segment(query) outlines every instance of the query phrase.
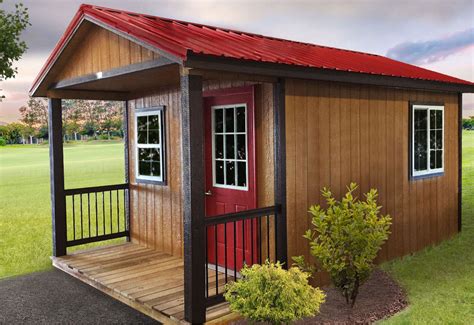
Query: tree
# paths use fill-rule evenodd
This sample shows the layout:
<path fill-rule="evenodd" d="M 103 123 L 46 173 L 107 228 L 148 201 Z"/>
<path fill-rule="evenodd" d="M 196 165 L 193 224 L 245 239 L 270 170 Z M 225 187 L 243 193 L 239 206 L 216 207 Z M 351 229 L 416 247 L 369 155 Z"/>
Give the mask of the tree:
<path fill-rule="evenodd" d="M 30 97 L 28 101 L 26 106 L 22 106 L 19 110 L 21 115 L 21 122 L 28 126 L 33 131 L 30 136 L 36 135 L 38 137 L 40 129 L 47 127 L 48 121 L 48 113 L 47 104 L 45 100 L 40 98 L 34 98 Z"/>
<path fill-rule="evenodd" d="M 25 30 L 28 25 L 30 25 L 28 11 L 21 3 L 15 5 L 15 12 L 11 13 L 7 13 L 2 9 L 0 9 L 0 81 L 10 78 L 13 78 L 17 72 L 17 68 L 13 66 L 13 62 L 19 60 L 26 50 L 27 46 L 25 42 L 20 40 L 20 36 L 23 30 Z M 0 0 L 1 4 L 4 0 Z"/>
<path fill-rule="evenodd" d="M 25 125 L 15 122 L 7 125 L 6 135 L 5 138 L 8 143 L 13 144 L 18 144 L 22 143 L 23 140 L 25 135 Z"/>

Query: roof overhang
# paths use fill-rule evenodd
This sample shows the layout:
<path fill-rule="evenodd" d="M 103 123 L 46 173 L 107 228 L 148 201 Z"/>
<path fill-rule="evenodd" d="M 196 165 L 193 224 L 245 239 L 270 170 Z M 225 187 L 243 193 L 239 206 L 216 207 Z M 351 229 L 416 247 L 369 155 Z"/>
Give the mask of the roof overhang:
<path fill-rule="evenodd" d="M 462 93 L 474 93 L 474 85 L 449 83 L 420 79 L 414 79 L 399 77 L 335 70 L 313 68 L 282 64 L 259 62 L 212 56 L 195 54 L 190 52 L 183 64 L 186 68 L 204 69 L 269 76 L 330 81 L 372 85 L 395 88 Z"/>
<path fill-rule="evenodd" d="M 29 95 L 33 97 L 48 97 L 47 93 L 54 84 L 53 88 L 57 86 L 52 82 L 51 78 L 55 65 L 62 54 L 63 55 L 67 50 L 68 46 L 72 46 L 74 42 L 80 41 L 81 37 L 86 34 L 92 24 L 99 26 L 106 29 L 147 49 L 159 54 L 171 64 L 182 64 L 182 59 L 172 55 L 135 37 L 132 35 L 95 19 L 83 13 L 78 12 L 69 25 L 62 37 L 58 42 L 53 51 L 40 71 L 29 92 Z M 130 74 L 131 69 L 127 70 Z"/>

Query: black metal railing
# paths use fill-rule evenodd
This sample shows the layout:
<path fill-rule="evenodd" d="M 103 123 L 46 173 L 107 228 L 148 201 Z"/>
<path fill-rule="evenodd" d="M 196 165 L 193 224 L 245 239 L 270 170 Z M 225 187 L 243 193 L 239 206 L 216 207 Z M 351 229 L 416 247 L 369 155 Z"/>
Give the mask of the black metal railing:
<path fill-rule="evenodd" d="M 68 247 L 129 236 L 129 216 L 128 212 L 129 198 L 129 184 L 118 184 L 115 185 L 70 189 L 65 190 L 66 202 L 66 225 L 67 237 L 66 246 Z"/>
<path fill-rule="evenodd" d="M 240 276 L 239 270 L 245 265 L 261 264 L 267 260 L 276 261 L 278 255 L 276 242 L 277 238 L 276 219 L 280 211 L 280 206 L 267 207 L 205 218 L 206 251 L 205 255 L 206 303 L 208 307 L 224 301 L 223 294 L 225 284 L 237 280 Z"/>

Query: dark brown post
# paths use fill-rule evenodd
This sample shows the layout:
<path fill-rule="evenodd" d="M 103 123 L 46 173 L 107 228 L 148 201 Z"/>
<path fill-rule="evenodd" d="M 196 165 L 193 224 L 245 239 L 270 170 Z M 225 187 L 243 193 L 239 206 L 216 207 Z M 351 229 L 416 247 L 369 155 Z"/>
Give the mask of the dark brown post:
<path fill-rule="evenodd" d="M 63 152 L 62 125 L 62 112 L 61 99 L 54 98 L 50 98 L 48 110 L 48 127 L 50 158 L 50 180 L 51 196 L 52 218 L 53 256 L 62 256 L 66 255 L 66 243 L 67 239 L 66 226 L 66 209 L 64 187 L 64 175 Z"/>
<path fill-rule="evenodd" d="M 130 185 L 130 171 L 129 148 L 129 107 L 128 100 L 124 102 L 123 122 L 122 125 L 123 125 L 124 149 L 125 173 L 125 183 Z M 130 186 L 128 189 L 124 190 L 126 194 L 125 197 L 125 220 L 126 218 L 125 230 L 128 231 L 130 230 Z M 127 236 L 126 239 L 130 243 L 130 236 Z"/>
<path fill-rule="evenodd" d="M 462 132 L 463 128 L 462 123 L 462 107 L 463 97 L 462 93 L 459 93 L 458 96 L 458 151 L 458 232 L 461 232 L 462 228 Z"/>
<path fill-rule="evenodd" d="M 274 170 L 274 179 L 275 183 L 274 190 L 274 196 L 275 204 L 281 206 L 281 211 L 277 216 L 275 224 L 276 228 L 276 237 L 275 235 L 277 260 L 283 263 L 286 267 L 288 266 L 287 255 L 287 231 L 286 208 L 286 146 L 285 123 L 285 79 L 279 79 L 274 85 L 273 91 L 274 93 L 274 159 L 275 163 Z"/>
<path fill-rule="evenodd" d="M 182 130 L 183 188 L 184 196 L 183 200 L 184 214 L 184 298 L 185 320 L 194 324 L 204 323 L 206 319 L 205 294 L 205 232 L 204 225 L 205 209 L 204 146 L 204 119 L 202 89 L 202 80 L 200 76 L 184 74 L 181 77 L 181 107 Z"/>

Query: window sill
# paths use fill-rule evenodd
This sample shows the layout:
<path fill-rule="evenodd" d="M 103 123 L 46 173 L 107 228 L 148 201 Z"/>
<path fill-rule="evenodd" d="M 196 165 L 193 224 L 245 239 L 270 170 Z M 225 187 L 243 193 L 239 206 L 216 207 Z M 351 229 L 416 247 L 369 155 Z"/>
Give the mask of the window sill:
<path fill-rule="evenodd" d="M 136 178 L 136 180 L 135 180 L 137 184 L 144 184 L 155 185 L 166 186 L 166 180 L 161 181 L 155 180 L 144 179 Z"/>
<path fill-rule="evenodd" d="M 413 175 L 410 176 L 410 180 L 413 181 L 425 179 L 437 177 L 444 176 L 445 172 L 443 171 L 444 172 L 439 172 L 422 175 L 413 176 Z"/>

